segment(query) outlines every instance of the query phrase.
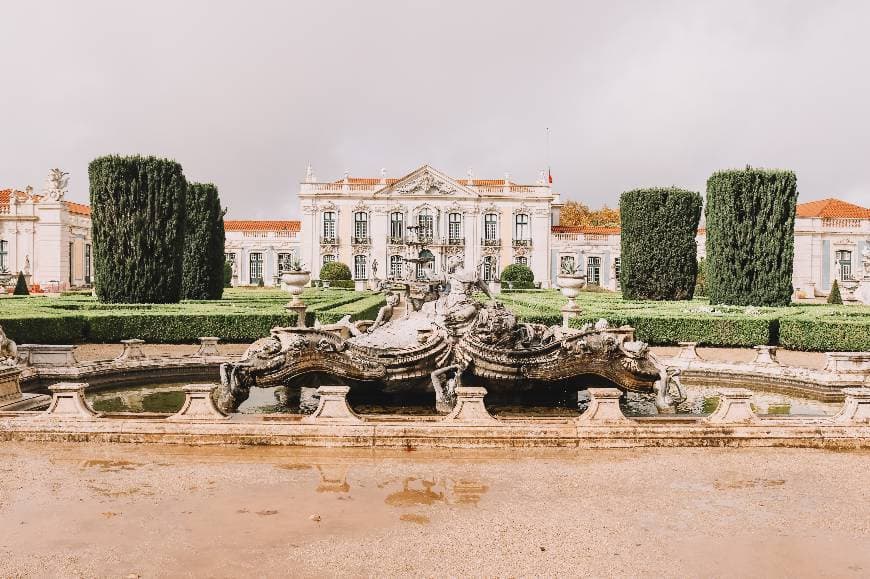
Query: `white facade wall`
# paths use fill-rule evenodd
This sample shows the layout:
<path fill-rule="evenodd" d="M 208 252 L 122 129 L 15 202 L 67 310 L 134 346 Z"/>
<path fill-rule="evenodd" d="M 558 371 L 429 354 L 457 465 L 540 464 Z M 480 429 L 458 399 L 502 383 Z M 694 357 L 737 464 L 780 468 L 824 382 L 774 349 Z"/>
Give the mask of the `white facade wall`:
<path fill-rule="evenodd" d="M 798 217 L 795 223 L 794 269 L 793 280 L 795 288 L 808 291 L 812 286 L 824 296 L 829 291 L 834 279 L 841 281 L 850 278 L 860 280 L 865 273 L 862 264 L 861 253 L 870 241 L 870 219 Z"/>
<path fill-rule="evenodd" d="M 256 254 L 253 263 L 261 263 L 261 272 L 264 286 L 273 287 L 280 287 L 279 272 L 279 255 L 289 254 L 298 258 L 300 254 L 300 233 L 295 231 L 271 231 L 256 230 L 252 231 L 226 231 L 225 252 L 229 260 L 233 262 L 232 286 L 258 285 L 257 271 L 252 271 L 252 254 Z"/>

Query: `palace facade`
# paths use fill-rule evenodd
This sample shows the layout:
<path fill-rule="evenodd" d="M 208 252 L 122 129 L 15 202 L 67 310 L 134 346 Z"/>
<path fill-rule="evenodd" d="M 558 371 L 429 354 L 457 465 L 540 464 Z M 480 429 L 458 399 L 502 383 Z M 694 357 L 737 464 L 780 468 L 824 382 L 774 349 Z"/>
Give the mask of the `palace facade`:
<path fill-rule="evenodd" d="M 226 260 L 232 265 L 232 285 L 260 285 L 261 280 L 264 286 L 280 286 L 280 275 L 288 269 L 292 259 L 300 257 L 300 221 L 265 220 L 225 220 L 224 225 L 226 238 L 225 245 Z"/>

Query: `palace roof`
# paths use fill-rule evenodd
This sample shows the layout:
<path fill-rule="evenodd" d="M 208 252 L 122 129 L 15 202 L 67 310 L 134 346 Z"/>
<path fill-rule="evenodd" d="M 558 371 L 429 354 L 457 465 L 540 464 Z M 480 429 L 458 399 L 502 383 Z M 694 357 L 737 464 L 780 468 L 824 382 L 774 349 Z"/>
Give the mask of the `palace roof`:
<path fill-rule="evenodd" d="M 826 199 L 797 204 L 797 217 L 812 218 L 842 218 L 865 219 L 870 218 L 870 209 L 866 208 L 834 198 Z"/>
<path fill-rule="evenodd" d="M 225 231 L 252 231 L 267 232 L 276 231 L 299 232 L 301 228 L 301 222 L 290 220 L 224 220 L 224 227 Z"/>
<path fill-rule="evenodd" d="M 35 202 L 39 202 L 43 199 L 43 195 L 33 194 L 29 194 L 24 191 L 11 189 L 6 189 L 0 190 L 0 207 L 9 207 L 11 203 L 13 195 L 17 197 L 19 202 L 24 202 L 31 199 Z M 62 201 L 66 206 L 69 213 L 77 215 L 90 217 L 91 210 L 89 205 L 68 201 Z"/>

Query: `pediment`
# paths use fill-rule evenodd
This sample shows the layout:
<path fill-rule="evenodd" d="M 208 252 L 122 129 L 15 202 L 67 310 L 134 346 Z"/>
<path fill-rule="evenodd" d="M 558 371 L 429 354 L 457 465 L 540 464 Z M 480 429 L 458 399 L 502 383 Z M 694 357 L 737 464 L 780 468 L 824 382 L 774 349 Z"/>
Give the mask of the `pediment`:
<path fill-rule="evenodd" d="M 475 191 L 465 186 L 448 176 L 427 165 L 424 165 L 392 184 L 376 192 L 375 195 L 390 195 L 423 197 L 454 196 L 466 196 L 477 197 L 478 195 Z"/>

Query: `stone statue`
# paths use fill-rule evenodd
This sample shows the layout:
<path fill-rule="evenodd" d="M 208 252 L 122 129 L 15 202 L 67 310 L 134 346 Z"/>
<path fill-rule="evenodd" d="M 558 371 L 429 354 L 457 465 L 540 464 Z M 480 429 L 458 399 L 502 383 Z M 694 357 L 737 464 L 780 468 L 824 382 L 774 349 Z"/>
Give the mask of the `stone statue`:
<path fill-rule="evenodd" d="M 460 385 L 461 366 L 455 364 L 433 371 L 430 375 L 431 382 L 435 393 L 436 403 L 436 410 L 439 412 L 450 412 L 455 404 L 456 400 L 456 387 Z M 447 376 L 452 373 L 452 377 Z"/>
<path fill-rule="evenodd" d="M 378 263 L 377 259 L 374 259 L 371 264 L 372 276 L 374 278 L 378 277 L 377 276 Z"/>
<path fill-rule="evenodd" d="M 386 304 L 379 309 L 377 316 L 374 322 L 367 331 L 370 333 L 390 321 L 392 318 L 394 308 L 398 305 L 400 298 L 399 294 L 390 292 L 386 296 Z"/>
<path fill-rule="evenodd" d="M 18 363 L 18 351 L 16 343 L 7 337 L 4 330 L 0 326 L 0 367 L 16 366 Z"/>
<path fill-rule="evenodd" d="M 53 201 L 61 201 L 64 197 L 66 193 L 69 179 L 69 173 L 65 172 L 58 168 L 50 169 L 50 171 L 46 181 L 46 190 L 45 192 L 48 198 Z"/>
<path fill-rule="evenodd" d="M 29 276 L 30 274 L 30 264 L 29 255 L 25 255 L 23 270 L 23 272 L 25 276 Z"/>

